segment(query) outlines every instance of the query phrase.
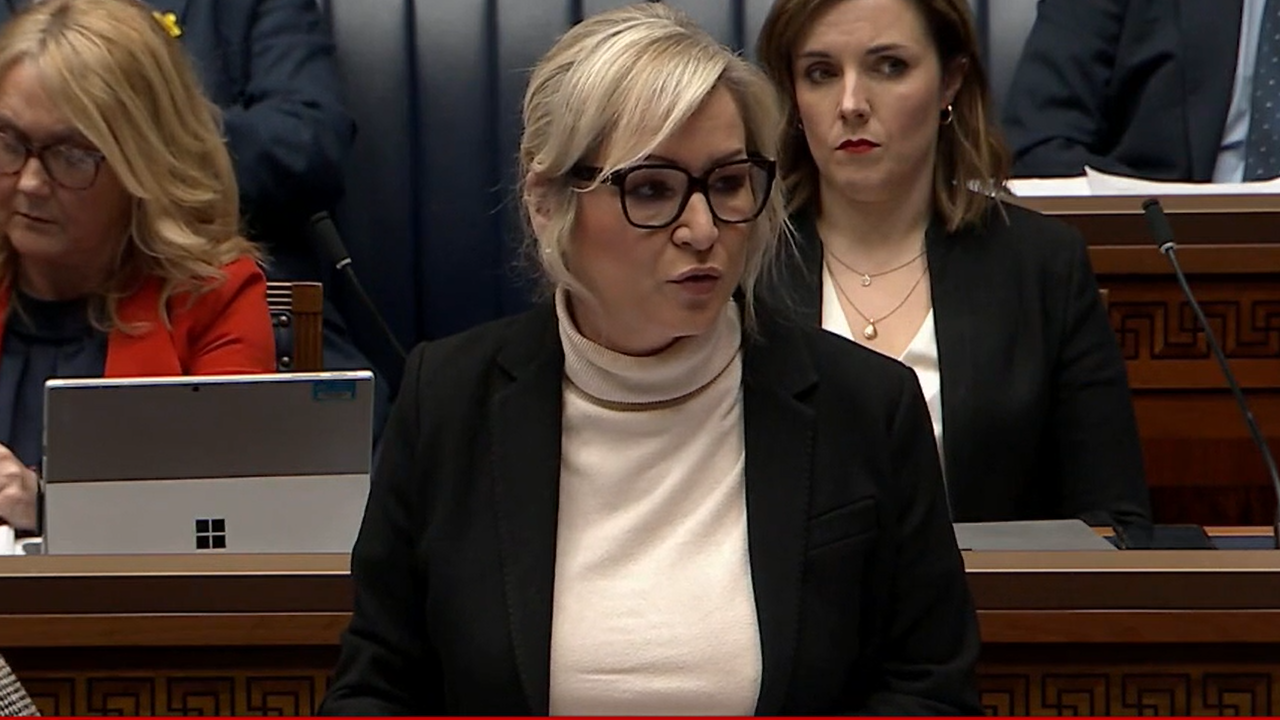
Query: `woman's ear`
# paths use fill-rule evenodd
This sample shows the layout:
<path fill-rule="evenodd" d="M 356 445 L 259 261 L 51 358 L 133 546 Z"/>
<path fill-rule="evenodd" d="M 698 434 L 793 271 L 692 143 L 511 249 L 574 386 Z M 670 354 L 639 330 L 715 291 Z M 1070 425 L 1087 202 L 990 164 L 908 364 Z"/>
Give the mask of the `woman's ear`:
<path fill-rule="evenodd" d="M 550 198 L 551 184 L 549 180 L 531 171 L 525 178 L 523 199 L 533 233 L 540 241 L 544 239 L 551 221 Z"/>
<path fill-rule="evenodd" d="M 969 68 L 969 60 L 965 57 L 958 57 L 953 60 L 944 68 L 942 88 L 942 101 L 941 106 L 945 108 L 953 103 L 968 74 Z"/>

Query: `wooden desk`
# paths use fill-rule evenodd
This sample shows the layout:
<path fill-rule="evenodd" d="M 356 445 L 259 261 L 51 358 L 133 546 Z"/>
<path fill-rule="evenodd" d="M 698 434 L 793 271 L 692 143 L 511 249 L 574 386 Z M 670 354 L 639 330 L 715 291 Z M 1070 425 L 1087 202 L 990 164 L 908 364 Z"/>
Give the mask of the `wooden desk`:
<path fill-rule="evenodd" d="M 1154 245 L 1141 212 L 1142 197 L 1019 198 L 1018 203 L 1054 215 L 1076 226 L 1085 235 L 1100 284 L 1108 291 L 1108 312 L 1127 363 L 1157 522 L 1209 525 L 1259 525 L 1272 523 L 1276 502 L 1262 463 L 1168 263 Z M 1257 420 L 1274 448 L 1280 437 L 1280 195 L 1245 196 L 1187 196 L 1162 199 L 1179 244 L 1179 258 L 1220 342 L 1251 402 Z"/>
<path fill-rule="evenodd" d="M 969 553 L 965 560 L 980 618 L 984 645 L 980 679 L 984 704 L 992 714 L 1159 715 L 1217 714 L 1280 715 L 1280 551 L 1129 551 L 1073 553 Z"/>
<path fill-rule="evenodd" d="M 191 555 L 187 556 L 77 557 L 17 557 L 0 560 L 0 648 L 45 714 L 206 715 L 313 715 L 337 657 L 337 640 L 349 617 L 351 594 L 347 555 L 268 556 Z"/>
<path fill-rule="evenodd" d="M 208 556 L 126 558 L 28 557 L 0 561 L 0 647 L 46 714 L 305 714 L 315 711 L 336 658 L 336 641 L 351 606 L 347 556 Z M 966 553 L 966 561 L 985 639 L 981 681 L 984 702 L 994 714 L 1280 713 L 1280 551 L 1159 551 L 1066 553 Z"/>

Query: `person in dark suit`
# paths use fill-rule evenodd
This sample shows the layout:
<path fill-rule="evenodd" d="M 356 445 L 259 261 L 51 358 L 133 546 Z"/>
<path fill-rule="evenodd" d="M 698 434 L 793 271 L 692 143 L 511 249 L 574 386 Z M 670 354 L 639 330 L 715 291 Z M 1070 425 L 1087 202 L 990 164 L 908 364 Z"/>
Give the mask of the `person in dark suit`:
<path fill-rule="evenodd" d="M 534 69 L 524 102 L 523 195 L 533 252 L 549 282 L 552 300 L 528 312 L 414 349 L 388 429 L 352 560 L 355 601 L 336 672 L 320 711 L 325 714 L 931 714 L 980 712 L 973 674 L 980 639 L 945 500 L 923 400 L 909 369 L 829 334 L 756 316 L 755 286 L 776 251 L 785 208 L 772 182 L 779 118 L 776 96 L 763 75 L 665 4 L 641 3 L 591 16 L 566 33 Z"/>
<path fill-rule="evenodd" d="M 151 0 L 148 4 L 190 54 L 208 97 L 222 109 L 225 138 L 234 164 L 247 234 L 267 250 L 267 279 L 283 281 L 324 280 L 326 284 L 324 335 L 325 369 L 366 369 L 374 366 L 354 344 L 333 301 L 338 285 L 331 283 L 304 231 L 311 215 L 333 208 L 343 194 L 345 163 L 355 138 L 355 124 L 343 107 L 332 39 L 316 0 Z M 375 437 L 380 432 L 389 408 L 390 393 L 379 373 L 375 403 Z M 31 0 L 5 0 L 0 5 L 1 23 Z"/>
<path fill-rule="evenodd" d="M 1014 153 L 1014 172 L 1020 176 L 1066 176 L 1083 174 L 1085 165 L 1113 173 L 1161 180 L 1232 182 L 1268 179 L 1280 175 L 1280 69 L 1280 0 L 1042 0 L 1005 103 L 1004 125 Z"/>
<path fill-rule="evenodd" d="M 1117 527 L 1144 542 L 1150 533 L 1150 513 L 1138 435 L 1123 362 L 1080 236 L 1062 222 L 995 200 L 991 193 L 1004 186 L 1008 157 L 987 114 L 987 90 L 969 10 L 965 0 L 777 0 L 762 29 L 758 54 L 777 85 L 790 99 L 790 132 L 783 142 L 779 161 L 798 233 L 798 252 L 780 273 L 789 292 L 772 306 L 906 363 L 915 371 L 929 405 L 937 452 L 941 454 L 952 518 L 958 522 L 1081 518 L 1092 525 Z"/>

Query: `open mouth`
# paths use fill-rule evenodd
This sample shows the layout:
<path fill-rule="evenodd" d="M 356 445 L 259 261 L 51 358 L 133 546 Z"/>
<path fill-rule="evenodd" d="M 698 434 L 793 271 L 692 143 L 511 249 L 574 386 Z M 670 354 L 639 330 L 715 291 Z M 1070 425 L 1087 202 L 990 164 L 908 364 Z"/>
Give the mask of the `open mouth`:
<path fill-rule="evenodd" d="M 709 294 L 715 290 L 719 283 L 720 279 L 719 273 L 711 272 L 693 272 L 684 274 L 674 281 L 676 285 L 686 292 L 696 295 L 704 295 Z"/>

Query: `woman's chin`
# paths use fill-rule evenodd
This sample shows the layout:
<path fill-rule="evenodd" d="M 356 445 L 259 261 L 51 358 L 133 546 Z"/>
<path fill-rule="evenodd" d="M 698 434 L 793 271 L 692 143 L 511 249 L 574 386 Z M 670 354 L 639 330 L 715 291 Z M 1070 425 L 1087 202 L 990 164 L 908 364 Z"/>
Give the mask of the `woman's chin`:
<path fill-rule="evenodd" d="M 709 302 L 699 308 L 684 308 L 669 326 L 673 329 L 673 336 L 678 338 L 695 336 L 700 335 L 712 329 L 722 313 L 726 301 L 714 302 Z"/>

